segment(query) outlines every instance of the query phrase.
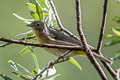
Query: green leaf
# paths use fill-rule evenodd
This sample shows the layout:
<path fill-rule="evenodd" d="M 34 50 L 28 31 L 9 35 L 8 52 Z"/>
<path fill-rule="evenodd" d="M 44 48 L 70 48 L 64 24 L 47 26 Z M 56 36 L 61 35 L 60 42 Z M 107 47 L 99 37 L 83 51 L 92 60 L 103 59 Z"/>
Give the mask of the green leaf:
<path fill-rule="evenodd" d="M 31 72 L 26 68 L 23 66 L 19 64 L 17 64 L 15 65 L 21 68 L 21 69 L 25 71 L 25 72 L 31 76 L 32 76 Z"/>
<path fill-rule="evenodd" d="M 39 17 L 36 11 L 38 11 L 36 9 L 36 5 L 35 5 L 31 3 L 26 3 L 27 7 L 30 9 L 30 13 L 33 18 L 35 19 L 33 20 L 39 20 Z"/>
<path fill-rule="evenodd" d="M 112 28 L 112 30 L 115 35 L 113 35 L 109 34 L 104 37 L 109 40 L 111 40 L 107 42 L 107 44 L 106 42 L 104 46 L 110 46 L 120 43 L 120 28 Z"/>
<path fill-rule="evenodd" d="M 42 9 L 38 4 L 37 2 L 36 5 L 36 11 L 39 17 L 40 21 L 43 21 L 43 13 Z"/>
<path fill-rule="evenodd" d="M 28 32 L 27 37 L 33 37 L 34 35 L 31 29 L 31 32 Z"/>
<path fill-rule="evenodd" d="M 26 3 L 26 6 L 32 11 L 36 13 L 36 6 L 34 4 L 30 3 Z"/>
<path fill-rule="evenodd" d="M 120 4 L 120 0 L 117 0 L 117 4 Z"/>
<path fill-rule="evenodd" d="M 46 0 L 38 0 L 41 6 L 47 9 L 48 9 L 47 4 L 47 2 L 45 3 Z"/>
<path fill-rule="evenodd" d="M 36 56 L 32 48 L 33 47 L 27 47 L 30 49 L 31 53 L 33 59 L 35 64 L 38 71 L 38 72 L 41 71 L 39 67 L 39 64 Z"/>
<path fill-rule="evenodd" d="M 21 20 L 25 21 L 26 19 L 20 16 L 15 13 L 13 13 L 14 16 Z"/>
<path fill-rule="evenodd" d="M 35 53 L 31 53 L 32 56 L 37 69 L 40 70 L 38 61 L 36 56 Z"/>
<path fill-rule="evenodd" d="M 35 4 L 36 4 L 36 1 L 34 0 L 28 0 L 30 3 Z"/>
<path fill-rule="evenodd" d="M 58 29 L 57 21 L 55 15 L 51 6 L 51 3 L 53 7 L 54 6 L 55 7 L 52 0 L 48 0 L 49 9 L 48 13 L 49 11 L 48 15 L 49 14 L 48 18 L 49 16 L 48 20 L 48 24 L 47 22 L 48 26 L 50 26 L 55 29 Z M 55 8 L 55 10 L 56 10 L 56 9 Z"/>
<path fill-rule="evenodd" d="M 49 26 L 53 26 L 53 16 L 52 9 L 50 7 L 49 11 L 48 15 L 49 13 L 48 17 L 48 21 L 47 25 Z"/>
<path fill-rule="evenodd" d="M 30 31 L 28 31 L 24 33 L 17 34 L 16 36 L 20 36 L 27 35 L 31 35 L 32 34 L 33 36 L 33 33 L 31 29 Z"/>
<path fill-rule="evenodd" d="M 114 21 L 118 23 L 120 23 L 120 17 L 117 17 L 113 18 Z"/>
<path fill-rule="evenodd" d="M 120 43 L 120 40 L 111 40 L 113 41 L 109 41 L 103 45 L 105 46 L 105 47 L 114 45 Z"/>
<path fill-rule="evenodd" d="M 120 36 L 116 36 L 109 34 L 105 36 L 105 39 L 110 40 L 120 40 Z"/>
<path fill-rule="evenodd" d="M 25 55 L 26 54 L 30 52 L 30 49 L 27 47 L 24 48 L 20 51 L 19 56 Z"/>
<path fill-rule="evenodd" d="M 119 60 L 120 60 L 120 53 L 118 53 L 118 54 L 114 56 L 111 58 L 110 59 L 114 61 Z"/>
<path fill-rule="evenodd" d="M 33 20 L 39 20 L 39 16 L 37 15 L 38 14 L 33 11 L 30 11 L 31 16 L 35 19 Z"/>
<path fill-rule="evenodd" d="M 114 33 L 115 34 L 118 36 L 120 36 L 120 28 L 112 28 L 112 30 Z"/>
<path fill-rule="evenodd" d="M 43 15 L 46 16 L 50 15 L 46 12 L 46 14 L 44 11 Z"/>
<path fill-rule="evenodd" d="M 24 22 L 29 24 L 30 22 L 28 21 L 33 21 L 33 19 L 26 19 L 20 16 L 15 13 L 13 13 L 14 16 L 23 21 L 24 21 Z"/>
<path fill-rule="evenodd" d="M 33 72 L 32 70 L 32 75 L 34 76 L 35 75 L 39 73 L 37 72 L 39 72 L 37 68 L 36 69 L 35 68 Z"/>
<path fill-rule="evenodd" d="M 28 75 L 21 74 L 16 72 L 11 72 L 16 75 L 18 75 L 16 76 L 24 80 L 32 80 L 32 77 Z"/>
<path fill-rule="evenodd" d="M 78 62 L 72 57 L 70 57 L 69 62 L 73 64 L 77 67 L 82 71 L 82 68 Z"/>
<path fill-rule="evenodd" d="M 32 75 L 29 70 L 21 65 L 16 63 L 11 60 L 8 60 L 8 64 L 9 62 L 11 66 L 16 72 L 22 73 L 16 68 L 19 67 L 25 71 L 25 72 L 31 76 L 32 76 Z"/>
<path fill-rule="evenodd" d="M 8 60 L 8 62 L 12 68 L 16 71 L 19 71 L 15 63 L 16 62 L 11 61 L 13 60 Z"/>
<path fill-rule="evenodd" d="M 117 53 L 120 54 L 120 50 L 118 50 Z"/>
<path fill-rule="evenodd" d="M 9 77 L 3 74 L 0 74 L 0 78 L 1 77 L 5 80 L 14 80 Z"/>

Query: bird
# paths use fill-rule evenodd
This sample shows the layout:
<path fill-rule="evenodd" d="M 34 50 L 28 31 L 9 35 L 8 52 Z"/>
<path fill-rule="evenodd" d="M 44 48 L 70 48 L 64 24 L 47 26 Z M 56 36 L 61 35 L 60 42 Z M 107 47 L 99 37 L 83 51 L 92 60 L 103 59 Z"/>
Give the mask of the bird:
<path fill-rule="evenodd" d="M 34 21 L 29 24 L 27 24 L 27 26 L 32 28 L 32 30 L 35 35 L 37 39 L 38 43 L 43 44 L 43 43 L 48 44 L 64 45 L 69 46 L 82 46 L 81 43 L 81 41 L 68 35 L 67 35 L 64 33 L 60 31 L 47 26 L 48 25 L 41 21 Z M 59 57 L 60 56 L 66 52 L 67 51 L 68 51 L 67 49 L 51 48 L 43 48 L 50 53 L 54 54 L 54 55 Z M 65 56 L 65 57 L 70 58 L 68 57 L 79 56 L 84 56 L 87 54 L 85 53 L 87 52 L 83 51 L 74 50 L 70 52 L 71 53 Z M 92 50 L 94 54 L 94 56 L 98 57 L 99 58 L 104 61 L 106 61 L 110 63 L 112 62 L 107 58 L 103 56 L 101 56 L 97 54 L 94 52 L 95 50 L 95 48 L 89 45 L 88 45 L 91 50 Z"/>

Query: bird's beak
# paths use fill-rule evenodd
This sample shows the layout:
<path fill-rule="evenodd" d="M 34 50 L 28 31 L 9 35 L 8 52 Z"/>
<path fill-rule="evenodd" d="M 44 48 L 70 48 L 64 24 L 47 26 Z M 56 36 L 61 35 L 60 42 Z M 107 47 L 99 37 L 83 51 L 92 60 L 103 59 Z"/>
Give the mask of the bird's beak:
<path fill-rule="evenodd" d="M 32 27 L 34 26 L 32 24 L 28 24 L 25 26 Z"/>

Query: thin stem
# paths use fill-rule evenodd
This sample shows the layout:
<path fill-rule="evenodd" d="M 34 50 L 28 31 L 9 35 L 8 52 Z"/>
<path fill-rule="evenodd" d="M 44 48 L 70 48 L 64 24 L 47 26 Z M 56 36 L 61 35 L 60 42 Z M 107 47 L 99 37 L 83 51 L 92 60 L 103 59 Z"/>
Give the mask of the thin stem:
<path fill-rule="evenodd" d="M 0 44 L 0 47 L 5 47 L 13 43 L 10 42 L 8 42 L 4 44 Z M 35 38 L 35 36 L 31 36 L 33 37 L 21 38 L 17 40 L 20 40 L 31 39 Z"/>
<path fill-rule="evenodd" d="M 98 45 L 97 44 L 97 49 L 98 55 L 99 53 L 102 57 L 103 55 L 101 52 L 101 50 L 103 39 L 104 34 L 106 25 L 107 11 L 108 0 L 104 0 L 103 14 L 102 22 L 101 27 L 99 38 Z M 111 65 L 103 61 L 101 61 L 102 63 L 109 72 L 114 79 L 117 80 L 118 80 L 118 78 L 115 71 L 112 69 Z"/>
<path fill-rule="evenodd" d="M 98 44 L 97 49 L 98 52 L 101 51 L 102 44 L 103 40 L 104 33 L 106 24 L 107 10 L 107 6 L 108 0 L 104 0 L 104 4 L 103 13 L 102 23 L 100 32 Z"/>
<path fill-rule="evenodd" d="M 120 80 L 120 68 L 118 69 L 116 69 L 117 77 L 118 80 Z"/>
<path fill-rule="evenodd" d="M 86 54 L 88 58 L 91 62 L 99 74 L 101 76 L 102 80 L 107 80 L 107 78 L 104 72 L 99 64 L 93 55 L 93 54 L 90 48 L 89 48 L 86 40 L 83 32 L 82 27 L 81 14 L 80 1 L 81 0 L 76 0 L 76 13 L 77 25 L 77 29 L 80 37 L 81 43 L 82 43 L 84 48 L 85 48 L 86 52 Z"/>
<path fill-rule="evenodd" d="M 73 34 L 67 29 L 63 26 L 61 22 L 57 12 L 52 0 L 49 0 L 51 6 L 54 13 L 59 27 L 61 31 L 63 31 L 69 35 L 70 36 L 74 38 L 79 39 L 78 37 Z"/>
<path fill-rule="evenodd" d="M 115 80 L 119 80 L 118 76 L 117 75 L 117 74 L 110 65 L 110 64 L 107 63 L 103 61 L 101 61 L 102 63 L 109 72 L 114 79 Z"/>
<path fill-rule="evenodd" d="M 68 58 L 64 59 L 67 54 L 68 56 L 71 51 L 69 51 L 71 50 L 67 51 L 55 60 L 56 61 L 51 62 L 45 67 L 41 70 L 41 72 L 34 77 L 33 80 L 38 80 L 39 77 L 42 77 L 42 74 L 50 68 L 51 68 L 56 64 L 64 62 L 70 59 Z M 62 59 L 62 60 L 61 61 L 61 59 Z"/>

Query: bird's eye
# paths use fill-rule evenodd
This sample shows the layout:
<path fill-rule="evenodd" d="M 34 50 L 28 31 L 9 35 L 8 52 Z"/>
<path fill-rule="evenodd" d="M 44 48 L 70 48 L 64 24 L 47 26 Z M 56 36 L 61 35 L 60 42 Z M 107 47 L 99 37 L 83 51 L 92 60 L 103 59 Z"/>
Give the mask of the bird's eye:
<path fill-rule="evenodd" d="M 40 26 L 40 24 L 37 24 L 37 26 Z"/>

